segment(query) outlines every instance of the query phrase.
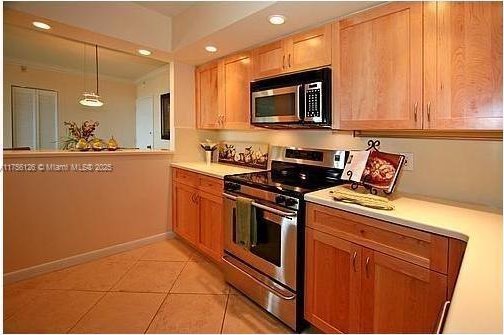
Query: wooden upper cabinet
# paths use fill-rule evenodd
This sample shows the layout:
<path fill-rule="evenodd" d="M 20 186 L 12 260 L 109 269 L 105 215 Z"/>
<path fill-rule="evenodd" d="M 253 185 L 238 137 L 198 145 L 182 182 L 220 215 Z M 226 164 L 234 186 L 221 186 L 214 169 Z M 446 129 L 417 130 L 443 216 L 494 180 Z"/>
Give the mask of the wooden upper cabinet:
<path fill-rule="evenodd" d="M 219 102 L 219 77 L 218 62 L 211 63 L 201 66 L 196 69 L 195 87 L 196 89 L 196 104 L 197 126 L 201 129 L 214 129 L 221 128 L 222 122 L 222 115 Z"/>
<path fill-rule="evenodd" d="M 359 333 L 359 312 L 361 269 L 360 265 L 361 259 L 361 248 L 355 244 L 307 227 L 306 237 L 305 308 L 305 319 L 323 331 L 329 333 Z"/>
<path fill-rule="evenodd" d="M 251 57 L 249 52 L 225 58 L 221 63 L 223 76 L 222 85 L 224 105 L 224 128 L 233 129 L 246 129 L 250 128 L 250 84 L 252 71 Z"/>
<path fill-rule="evenodd" d="M 355 15 L 339 22 L 339 34 L 333 40 L 339 50 L 339 64 L 335 68 L 338 83 L 334 86 L 339 88 L 338 98 L 340 118 L 340 128 L 354 130 L 377 129 L 413 129 L 421 127 L 422 85 L 422 3 L 397 2 L 378 7 Z"/>
<path fill-rule="evenodd" d="M 327 66 L 331 64 L 332 33 L 330 24 L 283 39 L 255 49 L 252 53 L 254 68 L 253 75 L 254 79 L 273 76 L 281 74 L 305 70 L 318 67 Z"/>
<path fill-rule="evenodd" d="M 270 44 L 263 46 L 259 47 L 252 51 L 253 59 L 254 74 L 254 78 L 267 77 L 280 74 L 284 72 L 286 67 L 286 59 L 284 48 L 284 41 L 277 41 Z"/>
<path fill-rule="evenodd" d="M 331 39 L 332 33 L 330 24 L 329 24 L 322 27 L 300 34 L 294 36 L 286 40 L 287 57 L 286 64 L 289 71 L 297 71 L 330 65 L 331 63 L 331 49 L 332 43 Z"/>
<path fill-rule="evenodd" d="M 395 258 L 364 248 L 362 255 L 362 298 L 360 318 L 360 332 L 365 333 L 435 333 L 447 295 L 447 277 L 441 274 Z"/>
<path fill-rule="evenodd" d="M 424 129 L 498 130 L 502 129 L 502 115 L 503 111 L 502 96 L 502 2 L 436 2 L 424 4 L 425 45 L 424 49 L 425 71 L 424 104 Z"/>

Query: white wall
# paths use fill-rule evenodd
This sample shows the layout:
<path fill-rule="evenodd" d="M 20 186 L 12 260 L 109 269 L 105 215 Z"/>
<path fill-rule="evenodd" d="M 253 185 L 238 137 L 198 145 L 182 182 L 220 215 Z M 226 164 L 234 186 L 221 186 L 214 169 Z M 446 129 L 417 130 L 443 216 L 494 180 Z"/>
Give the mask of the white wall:
<path fill-rule="evenodd" d="M 30 87 L 43 89 L 54 90 L 58 92 L 58 103 L 59 137 L 66 135 L 66 128 L 63 124 L 64 121 L 74 121 L 79 123 L 85 120 L 92 120 L 101 122 L 96 131 L 97 137 L 107 140 L 113 135 L 121 147 L 135 147 L 135 110 L 136 88 L 134 83 L 100 78 L 100 94 L 105 102 L 104 106 L 97 108 L 84 107 L 78 103 L 84 88 L 84 80 L 82 75 L 28 67 L 26 72 L 22 71 L 19 65 L 4 63 L 4 94 L 3 109 L 4 133 L 3 138 L 5 147 L 12 147 L 11 120 L 11 85 Z M 93 80 L 88 78 L 87 83 Z"/>
<path fill-rule="evenodd" d="M 136 90 L 137 98 L 153 97 L 153 103 L 154 112 L 153 110 L 154 126 L 154 149 L 170 149 L 170 140 L 161 140 L 161 114 L 160 97 L 162 94 L 170 92 L 170 65 L 167 65 L 157 70 L 151 75 L 147 75 L 144 79 L 140 79 L 137 83 Z"/>

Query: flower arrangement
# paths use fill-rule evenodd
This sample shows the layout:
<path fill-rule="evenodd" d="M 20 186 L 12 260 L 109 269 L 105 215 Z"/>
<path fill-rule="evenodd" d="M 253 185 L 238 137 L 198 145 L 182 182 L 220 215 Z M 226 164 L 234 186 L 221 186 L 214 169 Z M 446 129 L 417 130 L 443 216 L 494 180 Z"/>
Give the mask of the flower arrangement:
<path fill-rule="evenodd" d="M 64 122 L 64 125 L 68 127 L 67 135 L 62 139 L 62 150 L 70 150 L 75 149 L 78 143 L 82 140 L 87 143 L 95 137 L 94 133 L 96 129 L 100 122 L 94 122 L 85 120 L 79 127 L 76 122 Z"/>

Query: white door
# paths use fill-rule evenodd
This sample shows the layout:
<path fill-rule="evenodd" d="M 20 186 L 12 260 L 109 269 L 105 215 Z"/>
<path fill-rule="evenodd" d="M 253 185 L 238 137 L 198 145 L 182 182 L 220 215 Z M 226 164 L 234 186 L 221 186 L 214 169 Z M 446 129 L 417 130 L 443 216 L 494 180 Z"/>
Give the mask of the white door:
<path fill-rule="evenodd" d="M 136 106 L 136 147 L 142 149 L 153 148 L 153 97 L 146 97 L 137 99 Z"/>
<path fill-rule="evenodd" d="M 18 87 L 12 87 L 12 121 L 13 139 L 12 143 L 13 147 L 29 147 L 32 149 L 56 149 L 58 136 L 57 121 L 57 92 L 52 91 Z"/>
<path fill-rule="evenodd" d="M 37 90 L 38 104 L 38 122 L 39 126 L 38 139 L 39 148 L 46 149 L 58 149 L 58 142 L 57 97 L 57 92 L 53 91 Z"/>

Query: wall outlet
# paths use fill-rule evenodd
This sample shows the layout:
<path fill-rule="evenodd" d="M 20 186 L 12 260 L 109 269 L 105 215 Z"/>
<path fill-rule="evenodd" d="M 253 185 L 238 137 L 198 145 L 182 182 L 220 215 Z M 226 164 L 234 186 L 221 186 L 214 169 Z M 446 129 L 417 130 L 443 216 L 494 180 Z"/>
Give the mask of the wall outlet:
<path fill-rule="evenodd" d="M 407 171 L 413 171 L 414 169 L 414 154 L 412 153 L 400 153 L 405 156 L 405 161 L 403 165 L 403 169 Z"/>

